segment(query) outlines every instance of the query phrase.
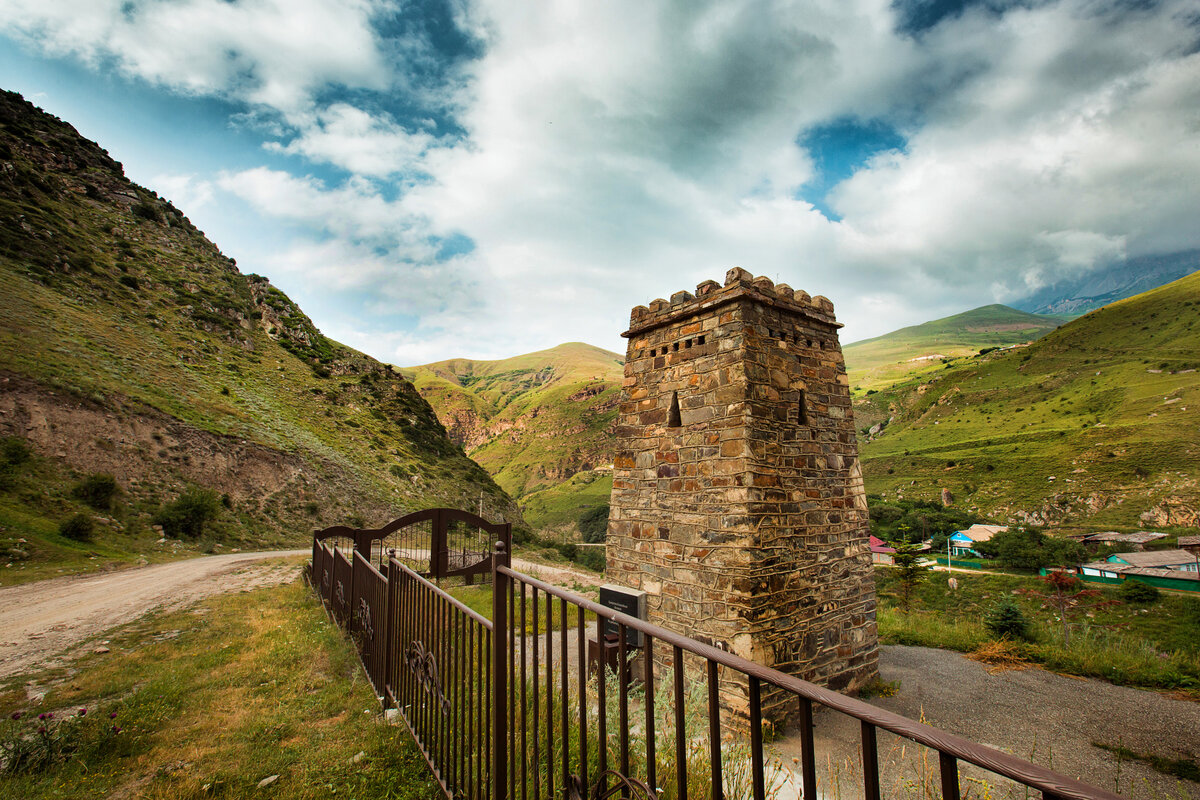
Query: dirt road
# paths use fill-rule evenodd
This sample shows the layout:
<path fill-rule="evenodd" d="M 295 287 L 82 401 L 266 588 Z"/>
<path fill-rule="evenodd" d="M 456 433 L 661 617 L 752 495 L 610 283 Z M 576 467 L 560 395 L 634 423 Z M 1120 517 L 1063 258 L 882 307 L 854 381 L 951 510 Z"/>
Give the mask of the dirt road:
<path fill-rule="evenodd" d="M 299 565 L 264 561 L 307 554 L 307 549 L 217 555 L 108 573 L 66 577 L 0 589 L 0 679 L 21 672 L 57 665 L 57 658 L 113 627 L 133 620 L 151 610 L 178 608 L 210 595 L 287 582 L 298 574 Z"/>

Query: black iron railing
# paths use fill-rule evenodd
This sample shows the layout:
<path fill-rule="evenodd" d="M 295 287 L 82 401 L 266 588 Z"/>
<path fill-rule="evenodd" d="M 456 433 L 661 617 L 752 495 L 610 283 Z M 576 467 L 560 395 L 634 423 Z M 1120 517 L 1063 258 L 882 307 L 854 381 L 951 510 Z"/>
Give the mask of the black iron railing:
<path fill-rule="evenodd" d="M 385 707 L 397 708 L 448 797 L 505 800 L 555 798 L 654 800 L 717 798 L 764 800 L 789 783 L 803 799 L 904 795 L 960 800 L 965 764 L 974 772 L 965 778 L 995 797 L 1028 797 L 1031 789 L 1046 798 L 1116 800 L 1118 795 L 763 666 L 596 603 L 510 568 L 508 536 L 501 538 L 484 560 L 492 582 L 492 621 L 472 610 L 392 555 L 379 571 L 359 552 L 350 561 L 320 540 L 314 540 L 312 579 L 332 615 L 352 632 L 367 672 Z M 861 747 L 853 788 L 818 772 L 813 711 L 822 707 L 857 720 Z M 761 700 L 766 688 L 792 696 L 800 754 L 793 766 L 770 761 L 765 754 Z M 897 787 L 881 782 L 879 731 L 930 750 L 937 764 L 915 786 Z M 744 685 L 748 704 L 736 714 L 723 705 L 722 685 Z M 597 620 L 614 622 L 618 634 L 608 647 L 597 636 Z M 642 648 L 630 646 L 632 631 L 642 633 Z M 368 548 L 371 540 L 363 535 L 354 541 Z"/>

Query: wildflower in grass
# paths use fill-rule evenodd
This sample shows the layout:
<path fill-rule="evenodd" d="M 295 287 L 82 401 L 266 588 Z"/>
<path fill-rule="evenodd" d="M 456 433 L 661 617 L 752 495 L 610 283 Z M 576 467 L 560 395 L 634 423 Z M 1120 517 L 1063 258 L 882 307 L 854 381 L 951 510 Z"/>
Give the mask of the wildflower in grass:
<path fill-rule="evenodd" d="M 81 716 L 86 716 L 87 712 L 87 708 L 80 708 L 78 712 L 78 716 L 83 717 Z"/>
<path fill-rule="evenodd" d="M 19 720 L 23 717 L 23 712 L 17 712 L 11 713 L 11 719 L 15 721 Z"/>
<path fill-rule="evenodd" d="M 117 716 L 117 712 L 114 711 L 109 714 L 109 718 L 114 720 Z"/>

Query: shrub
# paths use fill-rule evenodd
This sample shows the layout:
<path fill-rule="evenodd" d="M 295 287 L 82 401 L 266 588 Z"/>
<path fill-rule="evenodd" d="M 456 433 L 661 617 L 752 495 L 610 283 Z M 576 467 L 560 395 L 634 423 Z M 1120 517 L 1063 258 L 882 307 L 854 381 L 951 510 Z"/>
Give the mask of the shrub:
<path fill-rule="evenodd" d="M 202 535 L 208 523 L 215 519 L 219 511 L 220 502 L 216 493 L 206 489 L 192 488 L 182 493 L 177 500 L 162 507 L 153 518 L 154 523 L 162 526 L 165 534 L 177 537 L 197 538 Z"/>
<path fill-rule="evenodd" d="M 59 534 L 66 538 L 80 542 L 88 542 L 92 541 L 94 530 L 94 523 L 91 518 L 83 514 L 76 514 L 59 524 Z"/>
<path fill-rule="evenodd" d="M 95 509 L 103 511 L 111 509 L 119 488 L 113 476 L 108 474 L 96 473 L 89 476 L 75 486 L 72 492 L 73 496 Z"/>
<path fill-rule="evenodd" d="M 585 543 L 601 543 L 605 541 L 609 515 L 609 508 L 608 503 L 586 511 L 578 518 L 578 527 Z"/>
<path fill-rule="evenodd" d="M 591 547 L 579 548 L 575 562 L 588 569 L 598 572 L 604 572 L 606 568 L 606 556 L 603 548 Z"/>
<path fill-rule="evenodd" d="M 555 548 L 562 557 L 570 561 L 573 561 L 577 558 L 578 548 L 574 543 L 560 543 L 555 545 Z"/>
<path fill-rule="evenodd" d="M 1118 587 L 1118 594 L 1126 603 L 1135 604 L 1151 604 L 1157 601 L 1160 596 L 1159 590 L 1155 587 L 1137 580 L 1127 579 Z"/>
<path fill-rule="evenodd" d="M 0 466 L 19 466 L 30 459 L 32 452 L 26 440 L 20 437 L 5 437 L 0 440 Z"/>
<path fill-rule="evenodd" d="M 154 221 L 158 221 L 161 219 L 157 209 L 152 205 L 143 201 L 134 205 L 131 210 L 134 215 L 143 219 Z"/>
<path fill-rule="evenodd" d="M 992 608 L 985 616 L 984 625 L 988 631 L 999 638 L 1016 639 L 1026 639 L 1029 634 L 1029 623 L 1020 608 L 1010 599 L 1004 599 Z"/>

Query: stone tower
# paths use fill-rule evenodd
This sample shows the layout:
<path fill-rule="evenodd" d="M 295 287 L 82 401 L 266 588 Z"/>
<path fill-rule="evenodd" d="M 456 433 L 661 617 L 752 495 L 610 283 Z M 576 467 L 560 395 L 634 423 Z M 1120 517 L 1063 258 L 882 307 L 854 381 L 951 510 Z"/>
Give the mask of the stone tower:
<path fill-rule="evenodd" d="M 632 310 L 628 342 L 607 542 L 608 580 L 647 591 L 649 620 L 757 662 L 834 689 L 852 688 L 878 674 L 874 582 L 868 546 L 867 511 L 847 379 L 831 302 L 734 268 L 727 273 L 724 286 L 705 280 L 694 294 L 683 291 Z M 736 711 L 746 708 L 745 687 L 733 677 L 722 689 L 725 703 Z M 764 713 L 779 720 L 782 698 L 763 695 Z"/>

